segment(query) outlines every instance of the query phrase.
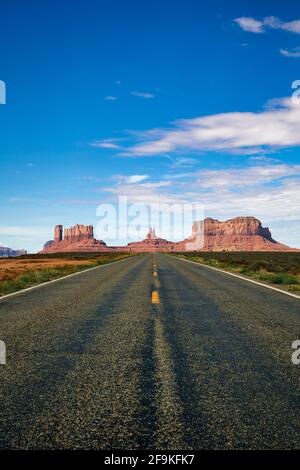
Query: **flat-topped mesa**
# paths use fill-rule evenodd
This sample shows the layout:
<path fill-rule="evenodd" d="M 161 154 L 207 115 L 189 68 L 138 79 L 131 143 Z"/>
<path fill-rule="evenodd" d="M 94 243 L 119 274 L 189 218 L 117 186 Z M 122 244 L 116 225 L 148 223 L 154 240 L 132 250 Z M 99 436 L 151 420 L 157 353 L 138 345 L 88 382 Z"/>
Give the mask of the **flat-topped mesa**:
<path fill-rule="evenodd" d="M 193 224 L 192 235 L 192 239 L 196 237 L 197 233 L 203 233 L 203 245 L 200 251 L 277 251 L 295 251 L 284 245 L 277 242 L 273 239 L 270 231 L 267 227 L 263 227 L 260 221 L 254 217 L 237 217 L 223 222 L 212 218 L 207 218 L 202 221 L 197 221 Z"/>
<path fill-rule="evenodd" d="M 261 222 L 257 218 L 253 217 L 238 217 L 222 222 L 216 219 L 208 218 L 204 219 L 204 236 L 215 236 L 226 235 L 237 236 L 235 235 L 244 236 L 261 236 L 265 238 L 270 241 L 275 242 L 272 238 L 270 230 L 266 227 L 262 227 Z M 193 232 L 194 230 L 194 225 L 198 223 L 196 221 L 193 226 Z"/>

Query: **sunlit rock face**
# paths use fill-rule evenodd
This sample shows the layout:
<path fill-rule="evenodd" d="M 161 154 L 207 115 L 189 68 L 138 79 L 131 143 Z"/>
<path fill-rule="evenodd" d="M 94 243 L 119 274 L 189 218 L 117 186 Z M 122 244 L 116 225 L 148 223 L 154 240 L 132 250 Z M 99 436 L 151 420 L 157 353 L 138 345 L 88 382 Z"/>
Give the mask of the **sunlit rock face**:
<path fill-rule="evenodd" d="M 85 240 L 94 240 L 93 230 L 93 226 L 92 225 L 86 226 L 77 224 L 73 227 L 64 229 L 64 240 L 74 243 L 79 242 Z"/>
<path fill-rule="evenodd" d="M 238 235 L 243 236 L 254 236 L 259 235 L 273 242 L 269 228 L 264 228 L 259 220 L 253 217 L 236 217 L 236 218 L 221 222 L 217 220 L 210 218 L 206 218 L 204 221 L 204 231 L 205 235 L 210 236 L 218 236 L 229 235 L 234 236 Z"/>

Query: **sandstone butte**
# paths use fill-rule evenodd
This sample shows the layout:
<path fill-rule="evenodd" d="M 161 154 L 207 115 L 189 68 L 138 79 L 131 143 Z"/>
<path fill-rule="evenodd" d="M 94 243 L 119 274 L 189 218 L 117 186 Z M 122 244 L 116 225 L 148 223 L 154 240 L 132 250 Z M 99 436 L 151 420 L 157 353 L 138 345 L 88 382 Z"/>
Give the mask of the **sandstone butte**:
<path fill-rule="evenodd" d="M 75 225 L 74 227 L 63 229 L 63 225 L 56 225 L 54 232 L 54 239 L 46 242 L 41 253 L 72 252 L 153 252 L 212 251 L 300 251 L 295 248 L 291 248 L 274 240 L 268 227 L 263 227 L 260 221 L 254 217 L 237 217 L 223 222 L 211 218 L 207 218 L 202 221 L 198 221 L 193 224 L 191 236 L 184 240 L 177 242 L 173 242 L 157 237 L 154 229 L 150 228 L 149 232 L 144 240 L 136 242 L 132 242 L 125 246 L 108 246 L 104 241 L 94 239 L 93 226 Z"/>

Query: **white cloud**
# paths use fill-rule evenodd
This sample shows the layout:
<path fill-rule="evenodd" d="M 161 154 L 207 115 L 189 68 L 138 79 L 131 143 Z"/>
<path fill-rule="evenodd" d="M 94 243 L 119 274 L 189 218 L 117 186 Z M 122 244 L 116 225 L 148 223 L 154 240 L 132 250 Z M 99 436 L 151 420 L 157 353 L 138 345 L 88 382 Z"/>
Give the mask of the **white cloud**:
<path fill-rule="evenodd" d="M 295 58 L 299 58 L 300 56 L 300 47 L 296 47 L 298 48 L 290 49 L 280 49 L 280 54 L 286 57 Z"/>
<path fill-rule="evenodd" d="M 277 162 L 277 164 L 280 160 L 276 158 L 274 158 L 264 155 L 257 155 L 249 158 L 249 160 L 254 161 L 261 163 L 264 162 L 268 163 Z"/>
<path fill-rule="evenodd" d="M 216 189 L 212 190 L 206 198 L 204 204 L 207 211 L 214 216 L 228 218 L 240 215 L 253 215 L 264 221 L 291 221 L 300 219 L 300 190 L 299 179 L 292 180 L 288 179 L 283 181 L 280 185 L 270 186 L 262 185 L 256 185 L 254 190 L 252 186 L 248 187 L 244 187 L 242 191 L 236 191 L 234 187 L 223 187 L 221 191 Z"/>
<path fill-rule="evenodd" d="M 167 154 L 179 151 L 226 151 L 251 155 L 281 148 L 296 146 L 300 146 L 300 106 L 288 98 L 274 101 L 268 103 L 268 107 L 261 112 L 233 112 L 204 116 L 198 118 L 178 120 L 170 128 L 154 129 L 141 133 L 139 142 L 126 149 L 123 155 L 140 156 Z"/>
<path fill-rule="evenodd" d="M 300 176 L 300 165 L 295 165 L 277 164 L 275 165 L 268 165 L 248 167 L 236 169 L 232 168 L 225 170 L 203 170 L 196 174 L 195 177 L 197 184 L 204 188 L 226 187 L 230 189 L 240 187 L 251 187 L 276 181 L 285 178 L 293 176 Z"/>
<path fill-rule="evenodd" d="M 169 187 L 170 182 L 166 181 L 161 182 L 154 183 L 136 184 L 125 184 L 104 188 L 103 190 L 108 193 L 112 194 L 116 196 L 127 196 L 129 203 L 141 203 L 145 204 L 160 203 L 158 204 L 168 203 L 172 204 L 177 200 L 179 200 L 179 196 L 163 189 Z"/>
<path fill-rule="evenodd" d="M 284 22 L 280 19 L 276 17 L 272 16 L 271 16 L 264 19 L 264 24 L 268 27 L 275 29 L 279 29 L 287 31 L 298 34 L 300 34 L 300 20 L 295 20 L 288 22 Z"/>
<path fill-rule="evenodd" d="M 288 22 L 284 22 L 279 18 L 272 16 L 270 16 L 260 20 L 250 17 L 240 17 L 233 20 L 245 31 L 255 33 L 260 33 L 264 32 L 267 28 L 288 31 L 293 33 L 300 34 L 300 20 L 295 20 Z"/>
<path fill-rule="evenodd" d="M 172 168 L 181 168 L 190 167 L 194 165 L 199 162 L 198 160 L 194 158 L 183 157 L 179 157 L 177 158 L 172 159 L 171 169 Z"/>
<path fill-rule="evenodd" d="M 300 219 L 300 165 L 276 164 L 269 164 L 239 168 L 215 169 L 205 169 L 194 172 L 178 174 L 174 180 L 168 175 L 160 181 L 133 184 L 128 181 L 105 188 L 104 191 L 117 195 L 127 196 L 130 202 L 141 202 L 147 204 L 151 202 L 167 202 L 171 203 L 178 202 L 184 203 L 189 202 L 203 203 L 211 216 L 231 217 L 239 215 L 256 215 L 269 220 L 281 218 Z"/>
<path fill-rule="evenodd" d="M 151 93 L 145 92 L 140 92 L 133 91 L 133 92 L 129 93 L 134 96 L 139 97 L 146 99 L 151 99 L 155 97 L 155 95 Z"/>
<path fill-rule="evenodd" d="M 250 17 L 239 17 L 241 18 L 236 18 L 234 21 L 245 31 L 251 32 L 254 33 L 262 33 L 264 32 L 263 27 L 263 22 L 260 21 Z"/>
<path fill-rule="evenodd" d="M 235 167 L 224 169 L 205 169 L 194 172 L 176 174 L 176 178 L 172 179 L 170 175 L 163 175 L 166 179 L 132 184 L 125 181 L 103 189 L 115 198 L 119 196 L 127 196 L 129 203 L 158 204 L 181 204 L 188 203 L 203 204 L 205 209 L 205 215 L 221 219 L 227 219 L 238 216 L 256 216 L 265 224 L 276 227 L 281 224 L 287 227 L 294 222 L 299 225 L 300 219 L 300 165 L 275 164 L 270 163 L 266 164 L 255 165 L 244 168 Z M 284 237 L 280 237 L 279 241 L 294 246 L 300 243 L 295 238 L 295 230 L 292 235 L 287 231 Z M 283 235 L 278 229 L 275 234 Z"/>
<path fill-rule="evenodd" d="M 149 178 L 149 176 L 145 174 L 139 175 L 138 174 L 132 175 L 128 175 L 116 174 L 111 177 L 111 180 L 116 181 L 117 181 L 118 184 L 122 183 L 129 184 L 141 183 L 142 182 Z"/>
<path fill-rule="evenodd" d="M 116 142 L 119 140 L 117 139 L 107 139 L 103 140 L 98 140 L 94 141 L 89 144 L 90 146 L 98 148 L 113 149 L 119 149 L 121 148 Z"/>
<path fill-rule="evenodd" d="M 104 100 L 109 101 L 116 101 L 117 99 L 117 97 L 115 96 L 107 95 L 109 96 L 105 96 L 104 99 Z"/>
<path fill-rule="evenodd" d="M 127 182 L 130 183 L 138 183 L 143 181 L 148 178 L 148 175 L 132 175 L 127 178 Z"/>

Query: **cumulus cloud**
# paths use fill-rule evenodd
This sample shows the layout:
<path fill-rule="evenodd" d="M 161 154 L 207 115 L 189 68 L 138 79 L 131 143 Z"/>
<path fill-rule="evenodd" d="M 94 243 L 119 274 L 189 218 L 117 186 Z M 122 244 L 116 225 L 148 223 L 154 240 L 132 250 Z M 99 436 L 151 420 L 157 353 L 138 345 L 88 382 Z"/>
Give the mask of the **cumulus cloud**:
<path fill-rule="evenodd" d="M 288 98 L 269 102 L 267 108 L 260 112 L 233 112 L 204 116 L 191 119 L 184 119 L 176 121 L 167 128 L 151 129 L 145 132 L 141 133 L 139 142 L 127 148 L 123 155 L 140 156 L 167 154 L 179 151 L 226 151 L 251 155 L 281 148 L 296 146 L 300 146 L 300 106 Z"/>
<path fill-rule="evenodd" d="M 233 20 L 245 31 L 255 33 L 262 33 L 268 28 L 272 29 L 283 30 L 298 34 L 300 34 L 300 20 L 295 20 L 287 22 L 282 21 L 280 18 L 274 16 L 270 16 L 260 20 L 250 17 L 240 17 Z"/>

